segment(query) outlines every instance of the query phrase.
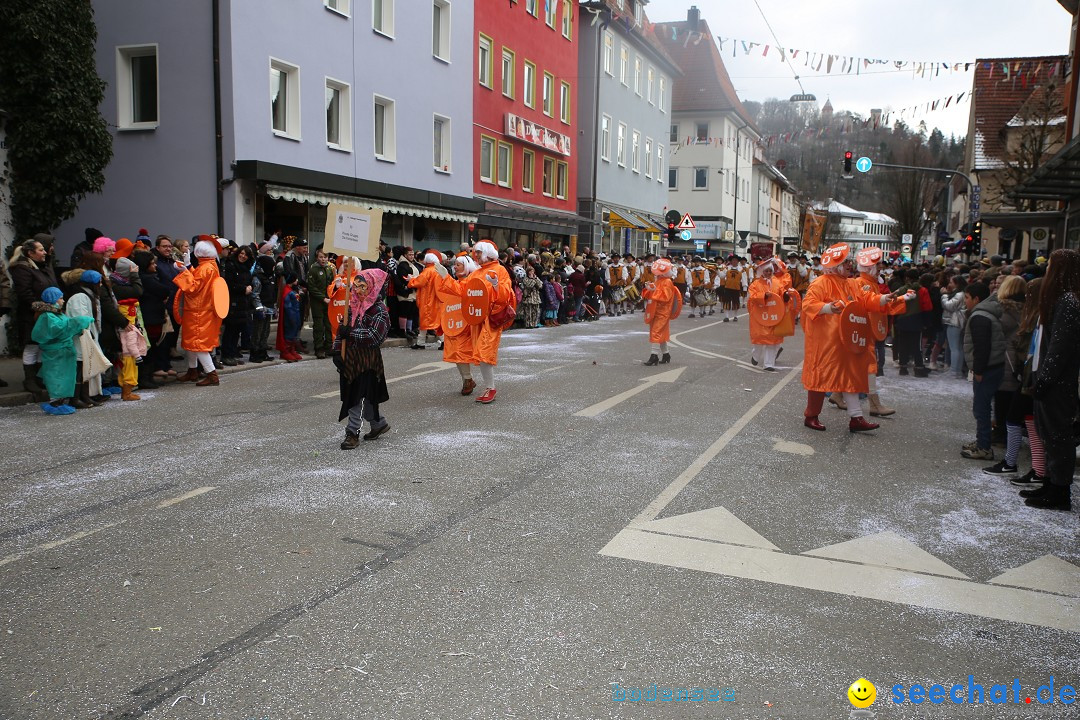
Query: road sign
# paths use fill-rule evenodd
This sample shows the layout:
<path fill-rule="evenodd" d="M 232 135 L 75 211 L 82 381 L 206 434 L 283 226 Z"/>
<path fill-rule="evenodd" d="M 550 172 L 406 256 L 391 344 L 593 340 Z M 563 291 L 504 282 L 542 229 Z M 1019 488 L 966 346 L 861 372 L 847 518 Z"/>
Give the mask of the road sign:
<path fill-rule="evenodd" d="M 1049 230 L 1044 227 L 1031 229 L 1030 242 L 1030 250 L 1046 250 L 1048 246 Z"/>
<path fill-rule="evenodd" d="M 912 249 L 912 245 L 906 244 L 902 246 L 902 253 L 906 255 L 910 254 Z"/>
<path fill-rule="evenodd" d="M 684 230 L 679 233 L 679 236 L 682 240 L 687 241 L 691 240 L 693 234 L 688 230 Z M 702 240 L 702 245 L 704 242 Z"/>
<path fill-rule="evenodd" d="M 723 239 L 727 241 L 734 241 L 735 237 L 735 230 L 726 230 L 723 235 Z"/>
<path fill-rule="evenodd" d="M 685 230 L 696 229 L 696 224 L 688 212 L 687 214 L 683 216 L 677 227 L 680 230 Z"/>
<path fill-rule="evenodd" d="M 680 222 L 682 215 L 678 210 L 673 209 L 668 211 L 665 215 L 665 219 L 667 223 L 675 224 Z"/>
<path fill-rule="evenodd" d="M 903 244 L 911 244 L 913 240 L 913 234 L 903 234 L 901 239 Z"/>
<path fill-rule="evenodd" d="M 856 162 L 856 169 L 863 173 L 867 173 L 871 169 L 873 164 L 871 158 L 864 156 L 859 158 Z"/>

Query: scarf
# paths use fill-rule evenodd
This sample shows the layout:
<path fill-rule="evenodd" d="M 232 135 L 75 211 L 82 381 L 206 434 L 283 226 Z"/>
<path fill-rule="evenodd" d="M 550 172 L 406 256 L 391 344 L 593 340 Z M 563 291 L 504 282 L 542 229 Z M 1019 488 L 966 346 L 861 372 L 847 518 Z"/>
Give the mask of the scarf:
<path fill-rule="evenodd" d="M 349 305 L 350 317 L 354 323 L 378 300 L 387 277 L 387 273 L 381 269 L 372 268 L 359 271 L 358 275 L 364 278 L 368 286 L 367 295 L 361 296 L 350 285 L 349 292 Z"/>

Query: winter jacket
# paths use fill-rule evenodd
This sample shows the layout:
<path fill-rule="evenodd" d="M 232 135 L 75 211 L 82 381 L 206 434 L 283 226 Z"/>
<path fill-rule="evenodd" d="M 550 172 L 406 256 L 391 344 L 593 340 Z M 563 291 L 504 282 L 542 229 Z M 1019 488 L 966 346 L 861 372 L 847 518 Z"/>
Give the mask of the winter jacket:
<path fill-rule="evenodd" d="M 575 299 L 581 298 L 585 293 L 587 286 L 587 281 L 583 272 L 575 270 L 570 276 L 568 281 L 568 285 L 572 290 L 573 295 Z"/>
<path fill-rule="evenodd" d="M 230 257 L 222 263 L 221 275 L 229 289 L 229 299 L 230 303 L 226 323 L 230 325 L 244 324 L 249 318 L 251 304 L 247 290 L 252 283 L 250 270 L 248 266 L 242 265 L 234 259 Z"/>
<path fill-rule="evenodd" d="M 995 294 L 980 303 L 972 312 L 968 319 L 964 334 L 964 351 L 967 364 L 975 375 L 982 375 L 989 369 L 1001 367 L 1005 364 L 1007 344 L 1003 318 L 1005 311 Z M 1014 334 L 1016 325 L 1012 327 Z"/>
<path fill-rule="evenodd" d="M 1078 389 L 1078 375 L 1080 371 L 1080 352 L 1076 352 L 1080 344 L 1080 300 L 1073 293 L 1065 293 L 1055 304 L 1052 320 L 1049 326 L 1044 326 L 1041 337 L 1038 364 L 1033 395 L 1036 399 L 1043 400 L 1052 394 L 1061 399 L 1071 399 L 1074 404 Z"/>
<path fill-rule="evenodd" d="M 143 293 L 140 299 L 140 305 L 144 323 L 149 326 L 156 326 L 165 324 L 166 309 L 171 302 L 175 286 L 170 282 L 166 285 L 156 273 L 139 273 L 143 288 Z"/>
<path fill-rule="evenodd" d="M 327 296 L 327 289 L 334 280 L 336 276 L 336 271 L 333 265 L 328 264 L 324 267 L 316 263 L 309 268 L 308 275 L 308 291 L 309 295 L 312 300 L 322 302 Z"/>
<path fill-rule="evenodd" d="M 36 318 L 32 308 L 33 303 L 41 301 L 41 294 L 46 288 L 57 286 L 57 282 L 53 269 L 46 264 L 40 265 L 20 253 L 13 257 L 9 269 L 16 301 L 15 309 L 20 341 L 24 344 L 32 342 L 31 334 Z"/>
<path fill-rule="evenodd" d="M 541 300 L 540 293 L 543 286 L 543 281 L 535 277 L 527 277 L 521 281 L 520 286 L 522 290 L 522 305 L 539 305 Z"/>
<path fill-rule="evenodd" d="M 951 296 L 944 294 L 942 295 L 941 304 L 943 312 L 942 317 L 942 322 L 945 326 L 960 327 L 964 327 L 965 314 L 964 295 L 963 291 L 958 291 Z"/>

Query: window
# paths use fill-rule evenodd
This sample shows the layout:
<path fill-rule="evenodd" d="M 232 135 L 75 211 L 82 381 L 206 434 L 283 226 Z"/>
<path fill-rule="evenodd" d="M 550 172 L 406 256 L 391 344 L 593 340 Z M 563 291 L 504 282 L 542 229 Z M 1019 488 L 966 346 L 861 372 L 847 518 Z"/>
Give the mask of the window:
<path fill-rule="evenodd" d="M 432 10 L 432 54 L 437 58 L 449 62 L 450 58 L 451 8 L 449 0 L 434 0 Z"/>
<path fill-rule="evenodd" d="M 625 86 L 629 86 L 629 80 L 628 76 L 629 72 L 629 55 L 628 50 L 624 47 L 620 47 L 620 81 Z"/>
<path fill-rule="evenodd" d="M 674 143 L 679 143 L 679 124 L 671 124 L 670 127 L 669 138 L 669 142 Z"/>
<path fill-rule="evenodd" d="M 374 145 L 376 158 L 381 160 L 392 161 L 396 160 L 396 138 L 395 103 L 391 99 L 376 95 L 374 99 Z"/>
<path fill-rule="evenodd" d="M 514 98 L 515 62 L 515 56 L 513 52 L 503 47 L 502 56 L 502 80 L 502 93 L 509 98 Z"/>
<path fill-rule="evenodd" d="M 557 0 L 544 0 L 545 8 L 545 20 L 547 25 L 553 29 L 555 28 L 557 11 Z"/>
<path fill-rule="evenodd" d="M 647 71 L 647 99 L 650 104 L 654 104 L 654 69 L 650 66 Z"/>
<path fill-rule="evenodd" d="M 543 182 L 542 191 L 545 196 L 551 197 L 553 193 L 554 171 L 554 159 L 546 156 L 543 160 Z"/>
<path fill-rule="evenodd" d="M 666 81 L 664 77 L 660 77 L 659 82 L 658 106 L 661 111 L 665 111 L 665 101 Z"/>
<path fill-rule="evenodd" d="M 563 0 L 562 34 L 566 39 L 571 40 L 572 36 L 573 5 L 570 0 Z"/>
<path fill-rule="evenodd" d="M 479 39 L 478 48 L 478 79 L 480 84 L 488 88 L 492 88 L 492 40 L 486 36 L 481 35 Z"/>
<path fill-rule="evenodd" d="M 617 142 L 617 162 L 620 167 L 625 167 L 625 145 L 626 127 L 625 123 L 619 123 L 618 127 Z"/>
<path fill-rule="evenodd" d="M 275 134 L 293 139 L 300 139 L 299 80 L 299 68 L 275 59 L 270 60 L 270 88 L 272 123 L 272 128 Z"/>
<path fill-rule="evenodd" d="M 640 132 L 635 129 L 632 133 L 632 169 L 635 173 L 640 172 L 640 161 L 639 157 L 640 137 Z"/>
<path fill-rule="evenodd" d="M 668 171 L 668 188 L 671 190 L 677 190 L 678 168 L 672 167 Z"/>
<path fill-rule="evenodd" d="M 634 68 L 634 87 L 635 93 L 640 97 L 642 93 L 642 62 L 640 57 L 635 57 Z"/>
<path fill-rule="evenodd" d="M 351 101 L 349 84 L 326 77 L 325 86 L 326 137 L 328 146 L 335 149 L 346 150 L 352 150 L 351 137 L 352 124 L 351 119 Z"/>
<path fill-rule="evenodd" d="M 536 18 L 538 15 L 538 0 L 526 0 L 525 7 L 527 12 Z"/>
<path fill-rule="evenodd" d="M 653 143 L 652 139 L 647 137 L 645 140 L 644 151 L 645 168 L 644 170 L 646 178 L 652 178 L 652 149 Z"/>
<path fill-rule="evenodd" d="M 554 77 L 551 73 L 545 72 L 543 80 L 543 93 L 542 98 L 543 106 L 542 110 L 545 115 L 553 116 L 554 88 Z"/>
<path fill-rule="evenodd" d="M 449 117 L 435 114 L 433 124 L 433 166 L 435 170 L 443 172 L 451 172 L 451 121 Z"/>
<path fill-rule="evenodd" d="M 524 66 L 524 75 L 523 79 L 524 85 L 524 101 L 525 105 L 531 108 L 535 108 L 535 89 L 536 65 L 526 60 Z"/>
<path fill-rule="evenodd" d="M 480 147 L 480 179 L 482 182 L 493 183 L 495 174 L 494 170 L 495 156 L 495 140 L 486 136 L 481 136 Z"/>
<path fill-rule="evenodd" d="M 614 38 L 611 32 L 604 30 L 604 40 L 603 71 L 609 75 L 613 76 L 614 70 Z"/>
<path fill-rule="evenodd" d="M 154 129 L 159 125 L 158 73 L 157 60 L 158 46 L 154 45 L 117 47 L 118 120 L 120 128 L 131 129 Z M 273 96 L 274 91 L 272 78 L 271 92 Z"/>
<path fill-rule="evenodd" d="M 324 0 L 325 7 L 347 17 L 349 16 L 351 0 Z"/>
<path fill-rule="evenodd" d="M 611 122 L 611 117 L 603 114 L 601 124 L 601 159 L 610 163 Z"/>
<path fill-rule="evenodd" d="M 704 167 L 696 167 L 693 169 L 694 177 L 694 183 L 693 190 L 708 190 L 708 168 Z"/>
<path fill-rule="evenodd" d="M 709 136 L 709 122 L 703 123 L 696 123 L 696 141 L 707 143 Z"/>
<path fill-rule="evenodd" d="M 570 94 L 571 88 L 569 83 L 562 82 L 560 86 L 560 118 L 563 123 L 569 124 L 571 120 L 571 105 Z"/>
<path fill-rule="evenodd" d="M 394 0 L 372 0 L 372 26 L 375 31 L 389 37 L 393 37 L 394 31 Z"/>
<path fill-rule="evenodd" d="M 656 177 L 659 182 L 663 182 L 664 164 L 664 148 L 662 143 L 657 143 L 657 158 Z"/>
<path fill-rule="evenodd" d="M 534 152 L 530 150 L 523 150 L 522 173 L 522 190 L 526 192 L 534 192 L 535 158 Z"/>
<path fill-rule="evenodd" d="M 499 142 L 497 153 L 497 180 L 499 185 L 508 188 L 512 186 L 512 146 L 503 142 Z"/>
<path fill-rule="evenodd" d="M 560 161 L 557 164 L 556 197 L 560 199 L 566 199 L 567 195 L 568 175 L 568 164 Z"/>

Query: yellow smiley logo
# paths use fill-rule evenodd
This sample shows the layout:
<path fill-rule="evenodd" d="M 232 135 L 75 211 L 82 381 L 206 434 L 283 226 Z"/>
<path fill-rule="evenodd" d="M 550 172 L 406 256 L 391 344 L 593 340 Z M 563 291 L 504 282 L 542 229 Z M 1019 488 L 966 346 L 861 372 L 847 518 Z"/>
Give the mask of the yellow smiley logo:
<path fill-rule="evenodd" d="M 848 689 L 847 695 L 850 702 L 855 708 L 864 709 L 872 705 L 876 699 L 876 689 L 874 685 L 864 678 L 858 678 Z"/>

